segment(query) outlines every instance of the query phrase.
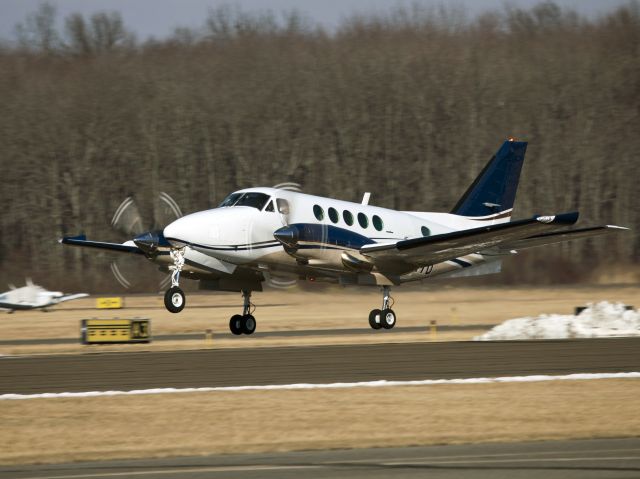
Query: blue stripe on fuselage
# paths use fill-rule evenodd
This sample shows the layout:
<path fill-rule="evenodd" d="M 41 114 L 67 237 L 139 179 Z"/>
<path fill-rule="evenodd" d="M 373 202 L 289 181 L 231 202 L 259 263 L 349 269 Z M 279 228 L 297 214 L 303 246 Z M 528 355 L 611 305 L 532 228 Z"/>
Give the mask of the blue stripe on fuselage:
<path fill-rule="evenodd" d="M 377 243 L 375 241 L 365 236 L 349 230 L 330 225 L 323 224 L 303 223 L 298 223 L 291 225 L 298 230 L 298 241 L 319 243 L 323 245 L 332 246 L 336 246 L 353 249 L 359 249 L 364 245 Z"/>

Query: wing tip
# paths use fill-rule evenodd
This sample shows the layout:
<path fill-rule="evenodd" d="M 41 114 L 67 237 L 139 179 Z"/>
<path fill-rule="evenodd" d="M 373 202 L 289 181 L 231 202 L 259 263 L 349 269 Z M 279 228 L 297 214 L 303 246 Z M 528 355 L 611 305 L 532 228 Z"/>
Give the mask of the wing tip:
<path fill-rule="evenodd" d="M 627 231 L 631 231 L 631 229 L 630 228 L 614 225 L 605 225 L 605 228 L 610 230 L 622 232 Z"/>
<path fill-rule="evenodd" d="M 568 225 L 572 225 L 576 223 L 579 217 L 579 212 L 575 211 L 576 212 L 563 213 L 555 215 L 541 216 L 534 216 L 535 220 L 541 223 L 549 224 Z"/>
<path fill-rule="evenodd" d="M 66 236 L 58 239 L 59 244 L 68 244 L 74 241 L 74 240 L 85 241 L 87 239 L 85 234 L 80 234 L 82 235 L 70 236 Z"/>

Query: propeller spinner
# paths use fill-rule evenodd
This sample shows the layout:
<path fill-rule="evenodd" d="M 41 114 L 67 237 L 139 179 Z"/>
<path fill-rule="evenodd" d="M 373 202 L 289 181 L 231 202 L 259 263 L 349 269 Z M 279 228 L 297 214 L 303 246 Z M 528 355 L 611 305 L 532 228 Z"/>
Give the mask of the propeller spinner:
<path fill-rule="evenodd" d="M 181 209 L 172 197 L 164 192 L 160 192 L 153 202 L 153 221 L 145 221 L 136 201 L 132 196 L 125 198 L 115 211 L 111 223 L 113 228 L 128 238 L 133 238 L 133 242 L 148 256 L 153 257 L 157 252 L 159 247 L 170 247 L 162 233 L 162 228 L 168 224 L 183 216 Z M 126 289 L 134 287 L 139 277 L 138 266 L 123 258 L 116 258 L 111 262 L 110 267 L 115 278 Z M 161 289 L 165 288 L 170 281 L 170 277 L 163 275 L 159 280 L 159 285 Z"/>

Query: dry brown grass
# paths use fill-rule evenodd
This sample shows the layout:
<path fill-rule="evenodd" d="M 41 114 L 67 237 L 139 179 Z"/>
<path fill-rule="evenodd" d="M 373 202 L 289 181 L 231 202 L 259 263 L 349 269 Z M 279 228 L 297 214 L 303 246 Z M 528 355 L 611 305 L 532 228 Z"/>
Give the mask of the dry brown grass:
<path fill-rule="evenodd" d="M 0 419 L 3 429 L 0 439 L 0 463 L 59 462 L 81 460 L 311 449 L 398 446 L 491 441 L 504 441 L 633 436 L 640 436 L 640 416 L 637 411 L 640 380 L 611 380 L 472 385 L 449 385 L 328 390 L 223 392 L 65 399 L 2 401 Z"/>
<path fill-rule="evenodd" d="M 79 321 L 84 318 L 147 317 L 152 319 L 153 334 L 203 333 L 203 340 L 171 343 L 158 342 L 151 345 L 99 346 L 101 351 L 198 348 L 204 346 L 204 331 L 212 328 L 216 347 L 229 347 L 366 342 L 420 340 L 428 340 L 427 333 L 415 333 L 408 336 L 392 335 L 339 337 L 339 331 L 335 336 L 306 338 L 246 338 L 231 340 L 228 328 L 228 318 L 240 310 L 241 295 L 230 293 L 189 294 L 185 310 L 179 314 L 172 314 L 163 309 L 161 296 L 133 296 L 126 298 L 126 308 L 121 310 L 94 310 L 95 297 L 61 305 L 47 314 L 39 311 L 21 312 L 4 316 L 0 322 L 0 339 L 34 338 L 66 338 L 79 336 Z M 420 290 L 397 289 L 395 293 L 398 324 L 404 326 L 428 326 L 433 319 L 440 325 L 454 324 L 461 325 L 497 324 L 507 319 L 549 313 L 572 313 L 574 306 L 601 300 L 618 301 L 636 305 L 640 304 L 640 289 L 632 286 L 606 287 L 495 289 L 471 288 L 459 289 L 444 285 L 426 286 Z M 367 317 L 369 310 L 379 305 L 380 295 L 376 289 L 360 289 L 324 288 L 318 292 L 304 292 L 297 290 L 272 290 L 254 294 L 254 300 L 259 307 L 256 313 L 259 331 L 319 329 L 368 328 Z M 0 346 L 0 354 L 19 354 L 76 352 L 93 351 L 97 348 L 78 345 L 55 346 Z M 478 330 L 438 334 L 438 340 L 467 340 L 483 331 Z"/>

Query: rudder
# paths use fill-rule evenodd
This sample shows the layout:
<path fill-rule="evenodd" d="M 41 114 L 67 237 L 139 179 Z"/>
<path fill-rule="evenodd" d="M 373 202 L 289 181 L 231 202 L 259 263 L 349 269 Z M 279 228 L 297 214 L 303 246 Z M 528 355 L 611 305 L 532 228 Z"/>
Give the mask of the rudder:
<path fill-rule="evenodd" d="M 450 213 L 479 220 L 494 220 L 509 221 L 515 199 L 521 171 L 528 142 L 517 141 L 510 139 L 505 141 L 464 194 Z"/>

